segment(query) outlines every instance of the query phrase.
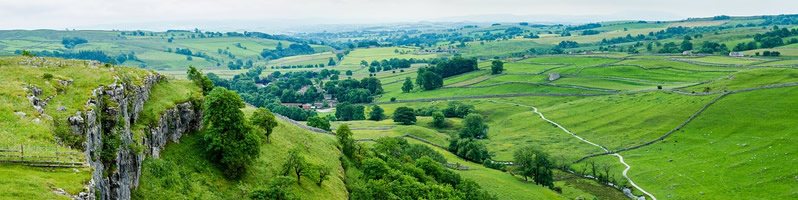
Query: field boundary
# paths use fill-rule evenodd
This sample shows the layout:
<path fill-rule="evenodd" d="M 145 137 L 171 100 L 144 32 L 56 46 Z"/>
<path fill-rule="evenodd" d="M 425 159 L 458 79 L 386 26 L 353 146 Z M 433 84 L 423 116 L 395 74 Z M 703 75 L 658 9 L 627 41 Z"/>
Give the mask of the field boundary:
<path fill-rule="evenodd" d="M 86 157 L 83 152 L 77 152 L 71 151 L 71 148 L 67 149 L 55 147 L 46 147 L 32 146 L 18 145 L 20 146 L 8 147 L 0 147 L 0 163 L 13 163 L 37 167 L 62 167 L 66 168 L 81 167 L 88 167 L 88 163 L 86 161 Z"/>

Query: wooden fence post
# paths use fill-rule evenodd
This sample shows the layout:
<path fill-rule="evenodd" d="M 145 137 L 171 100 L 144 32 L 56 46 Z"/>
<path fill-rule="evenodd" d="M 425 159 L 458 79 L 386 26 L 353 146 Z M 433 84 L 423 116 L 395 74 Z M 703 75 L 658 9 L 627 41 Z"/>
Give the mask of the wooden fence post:
<path fill-rule="evenodd" d="M 20 159 L 23 160 L 24 160 L 24 145 L 20 145 L 20 150 L 21 148 L 20 153 Z"/>

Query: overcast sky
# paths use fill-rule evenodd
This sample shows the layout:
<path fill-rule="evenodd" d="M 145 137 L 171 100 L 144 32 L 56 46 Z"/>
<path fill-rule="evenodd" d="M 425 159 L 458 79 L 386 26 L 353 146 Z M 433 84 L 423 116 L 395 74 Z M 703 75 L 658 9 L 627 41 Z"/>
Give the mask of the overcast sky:
<path fill-rule="evenodd" d="M 0 0 L 0 29 L 53 29 L 99 27 L 112 27 L 123 24 L 168 24 L 179 27 L 181 21 L 207 22 L 232 21 L 264 22 L 277 23 L 281 22 L 326 24 L 337 23 L 374 23 L 454 20 L 463 18 L 450 18 L 456 16 L 493 15 L 513 15 L 526 16 L 533 22 L 540 19 L 551 21 L 551 16 L 559 17 L 570 16 L 610 16 L 648 20 L 663 20 L 722 15 L 763 15 L 786 14 L 798 11 L 798 0 L 763 0 L 759 1 L 743 0 L 663 0 L 653 1 L 631 0 L 390 0 L 234 0 L 40 0 Z M 596 17 L 598 21 L 605 19 L 614 19 Z"/>

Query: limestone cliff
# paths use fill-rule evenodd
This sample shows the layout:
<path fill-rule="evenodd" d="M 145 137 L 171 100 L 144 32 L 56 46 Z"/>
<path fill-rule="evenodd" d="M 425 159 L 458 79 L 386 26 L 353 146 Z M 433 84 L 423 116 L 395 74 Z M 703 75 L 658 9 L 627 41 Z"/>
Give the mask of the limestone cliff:
<path fill-rule="evenodd" d="M 163 76 L 155 74 L 143 78 L 143 83 L 139 85 L 117 82 L 108 86 L 102 86 L 93 90 L 90 100 L 86 103 L 87 111 L 77 113 L 68 119 L 70 126 L 74 132 L 85 135 L 86 139 L 84 145 L 89 164 L 93 169 L 88 198 L 93 199 L 97 197 L 102 200 L 113 199 L 130 199 L 131 189 L 137 188 L 141 172 L 141 164 L 145 156 L 159 157 L 159 153 L 168 141 L 178 142 L 182 135 L 201 128 L 202 114 L 201 106 L 191 101 L 177 104 L 175 108 L 168 109 L 161 114 L 160 119 L 146 127 L 143 134 L 137 134 L 131 129 L 139 118 L 139 114 L 148 100 L 151 88 L 156 84 L 167 81 Z"/>

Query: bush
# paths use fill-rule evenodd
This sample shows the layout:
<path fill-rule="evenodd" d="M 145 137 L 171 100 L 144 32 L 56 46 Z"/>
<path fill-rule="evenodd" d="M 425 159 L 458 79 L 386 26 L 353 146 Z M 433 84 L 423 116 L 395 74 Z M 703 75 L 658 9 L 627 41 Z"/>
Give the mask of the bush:
<path fill-rule="evenodd" d="M 42 78 L 47 79 L 52 79 L 54 76 L 52 74 L 48 73 L 44 73 L 42 76 Z"/>
<path fill-rule="evenodd" d="M 434 112 L 432 115 L 433 119 L 433 123 L 435 127 L 440 128 L 442 128 L 446 126 L 446 123 L 445 118 L 442 112 Z"/>
<path fill-rule="evenodd" d="M 395 97 L 391 97 L 390 101 L 393 102 L 397 101 L 396 100 L 396 98 Z"/>

